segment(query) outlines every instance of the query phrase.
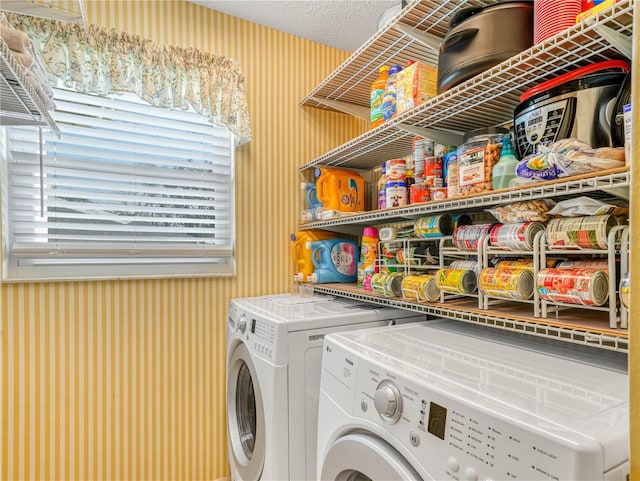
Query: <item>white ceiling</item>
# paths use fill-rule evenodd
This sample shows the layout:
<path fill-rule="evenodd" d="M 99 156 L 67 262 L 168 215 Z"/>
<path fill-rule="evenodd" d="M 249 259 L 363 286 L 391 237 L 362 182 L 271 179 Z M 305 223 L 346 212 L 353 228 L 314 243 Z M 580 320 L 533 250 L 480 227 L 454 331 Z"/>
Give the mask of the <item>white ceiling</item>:
<path fill-rule="evenodd" d="M 231 15 L 336 48 L 352 52 L 356 50 L 378 30 L 377 23 L 380 16 L 390 8 L 397 7 L 396 14 L 399 10 L 400 0 L 238 0 L 189 0 L 195 3 Z"/>

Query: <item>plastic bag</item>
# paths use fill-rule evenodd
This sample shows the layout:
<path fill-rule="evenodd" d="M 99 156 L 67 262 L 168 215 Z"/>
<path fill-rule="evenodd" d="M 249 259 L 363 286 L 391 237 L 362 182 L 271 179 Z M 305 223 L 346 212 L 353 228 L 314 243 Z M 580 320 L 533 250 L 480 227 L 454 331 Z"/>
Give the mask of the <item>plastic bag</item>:
<path fill-rule="evenodd" d="M 516 168 L 517 177 L 532 178 L 541 181 L 589 173 L 607 169 L 619 168 L 624 166 L 624 148 L 610 148 L 606 147 L 593 149 L 587 144 L 577 139 L 564 139 L 552 144 L 548 147 L 540 146 L 540 152 L 525 157 Z"/>
<path fill-rule="evenodd" d="M 550 218 L 549 209 L 556 203 L 549 199 L 543 200 L 537 199 L 537 200 L 518 202 L 511 204 L 494 208 L 488 210 L 500 223 L 515 223 L 535 221 L 545 222 Z"/>
<path fill-rule="evenodd" d="M 558 202 L 549 212 L 548 214 L 565 217 L 574 217 L 600 215 L 610 214 L 616 216 L 627 215 L 629 210 L 628 207 L 606 203 L 592 198 L 583 196 Z"/>

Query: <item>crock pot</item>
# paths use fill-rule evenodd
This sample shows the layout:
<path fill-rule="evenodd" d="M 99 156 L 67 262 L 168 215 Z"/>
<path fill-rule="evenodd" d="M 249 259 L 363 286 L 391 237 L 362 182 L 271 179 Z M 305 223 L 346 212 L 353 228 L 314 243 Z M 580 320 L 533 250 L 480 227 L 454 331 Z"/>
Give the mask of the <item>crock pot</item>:
<path fill-rule="evenodd" d="M 438 93 L 441 93 L 496 65 L 530 47 L 533 42 L 533 5 L 531 1 L 508 1 L 485 7 L 471 7 L 460 10 L 451 17 L 448 32 L 440 46 L 438 66 Z"/>

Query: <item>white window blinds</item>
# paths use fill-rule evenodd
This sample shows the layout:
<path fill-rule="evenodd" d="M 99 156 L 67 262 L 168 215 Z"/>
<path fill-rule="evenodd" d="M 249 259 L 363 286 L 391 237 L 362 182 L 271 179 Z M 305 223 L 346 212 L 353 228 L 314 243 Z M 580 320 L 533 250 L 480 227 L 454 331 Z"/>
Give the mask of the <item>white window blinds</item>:
<path fill-rule="evenodd" d="M 4 234 L 9 246 L 9 257 L 4 266 L 5 277 L 11 279 L 77 278 L 225 274 L 233 274 L 234 209 L 233 139 L 227 128 L 214 126 L 196 113 L 154 108 L 130 95 L 105 98 L 57 88 L 55 92 L 56 109 L 53 116 L 61 132 L 59 139 L 54 133 L 26 127 L 7 127 L 8 179 Z"/>

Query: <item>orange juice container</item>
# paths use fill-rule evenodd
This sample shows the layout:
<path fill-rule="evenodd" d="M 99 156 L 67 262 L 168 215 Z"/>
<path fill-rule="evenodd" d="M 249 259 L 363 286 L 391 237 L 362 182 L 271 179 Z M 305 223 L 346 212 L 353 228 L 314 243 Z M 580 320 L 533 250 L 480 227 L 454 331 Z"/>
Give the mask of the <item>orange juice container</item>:
<path fill-rule="evenodd" d="M 292 280 L 299 282 L 305 282 L 307 278 L 315 269 L 311 256 L 312 252 L 307 246 L 307 242 L 329 239 L 335 237 L 335 234 L 326 231 L 318 230 L 304 230 L 306 231 L 295 232 L 290 235 L 291 243 L 291 252 L 293 261 L 295 265 L 295 273 Z"/>
<path fill-rule="evenodd" d="M 364 178 L 358 173 L 347 169 L 329 168 L 322 167 L 316 169 L 316 194 L 318 199 L 322 204 L 322 211 L 356 212 L 364 210 Z"/>
<path fill-rule="evenodd" d="M 372 129 L 384 123 L 383 100 L 389 72 L 389 66 L 384 65 L 379 68 L 379 77 L 372 83 L 370 93 L 370 106 L 371 108 L 370 113 L 371 127 Z"/>

